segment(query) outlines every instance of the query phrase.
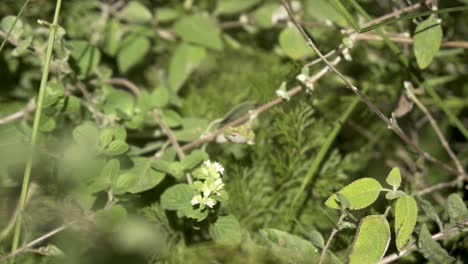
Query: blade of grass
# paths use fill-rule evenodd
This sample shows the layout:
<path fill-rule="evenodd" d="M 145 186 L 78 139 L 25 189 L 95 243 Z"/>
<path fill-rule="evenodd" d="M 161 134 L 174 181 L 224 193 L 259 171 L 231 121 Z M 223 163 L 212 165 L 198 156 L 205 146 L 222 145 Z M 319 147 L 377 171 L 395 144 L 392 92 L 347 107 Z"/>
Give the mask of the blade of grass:
<path fill-rule="evenodd" d="M 27 6 L 29 4 L 30 0 L 26 0 L 23 4 L 11 27 L 8 31 L 5 38 L 2 42 L 0 46 L 0 54 L 3 49 L 6 43 L 10 37 L 11 33 L 16 25 L 17 21 L 19 20 L 22 15 L 23 12 Z"/>
<path fill-rule="evenodd" d="M 356 107 L 361 98 L 355 97 L 351 103 L 346 109 L 337 121 L 333 128 L 331 132 L 328 136 L 324 144 L 322 145 L 314 159 L 311 166 L 308 171 L 302 182 L 296 195 L 295 196 L 290 208 L 293 209 L 301 196 L 316 174 L 324 158 L 341 129 L 343 125 L 350 116 L 353 111 Z M 367 90 L 367 88 L 366 87 L 363 91 L 364 94 Z"/>
<path fill-rule="evenodd" d="M 361 29 L 358 23 L 354 18 L 351 13 L 347 10 L 341 2 L 340 0 L 331 0 L 332 4 L 334 7 L 351 25 L 355 31 L 360 32 Z"/>
<path fill-rule="evenodd" d="M 55 36 L 58 26 L 58 21 L 62 0 L 57 0 L 56 4 L 54 17 L 51 26 L 49 36 L 45 62 L 43 67 L 36 110 L 34 120 L 30 144 L 30 148 L 31 152 L 28 157 L 24 172 L 18 210 L 16 213 L 19 215 L 16 217 L 15 231 L 12 244 L 12 253 L 17 249 L 20 237 L 22 219 L 21 215 L 24 208 L 27 196 L 29 182 L 31 174 L 33 158 L 33 152 L 36 145 L 41 114 L 45 91 L 48 79 L 49 69 L 54 43 Z M 14 263 L 15 259 L 13 257 L 10 263 Z"/>

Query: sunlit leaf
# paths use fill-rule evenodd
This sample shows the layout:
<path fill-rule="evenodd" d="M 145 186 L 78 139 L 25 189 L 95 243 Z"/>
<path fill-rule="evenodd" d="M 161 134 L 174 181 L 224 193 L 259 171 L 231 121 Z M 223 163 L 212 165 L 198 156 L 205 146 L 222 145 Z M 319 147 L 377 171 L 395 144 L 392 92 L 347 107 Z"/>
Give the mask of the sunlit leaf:
<path fill-rule="evenodd" d="M 418 209 L 416 201 L 413 197 L 409 196 L 403 196 L 397 199 L 395 210 L 395 227 L 394 225 L 396 236 L 396 245 L 398 250 L 401 251 L 405 246 L 408 242 L 410 238 L 416 224 L 418 213 Z"/>
<path fill-rule="evenodd" d="M 419 24 L 416 28 L 414 35 L 414 51 L 418 65 L 422 69 L 427 68 L 430 64 L 435 54 L 438 52 L 442 42 L 442 35 L 443 37 L 442 29 L 440 25 L 435 16 L 431 16 Z"/>
<path fill-rule="evenodd" d="M 185 17 L 175 24 L 174 30 L 181 38 L 187 42 L 200 45 L 212 49 L 217 50 L 221 50 L 223 47 L 223 43 L 220 35 L 220 31 L 217 26 L 215 22 L 206 16 L 200 15 L 194 15 Z"/>
<path fill-rule="evenodd" d="M 390 227 L 384 215 L 371 215 L 362 219 L 357 230 L 354 240 L 351 253 L 349 259 L 349 264 L 373 264 L 378 262 L 384 255 L 388 247 L 390 240 Z"/>
<path fill-rule="evenodd" d="M 364 208 L 370 205 L 376 201 L 382 189 L 382 187 L 378 181 L 372 178 L 364 178 L 357 180 L 346 186 L 338 192 L 342 195 L 346 197 L 350 204 L 349 209 L 356 210 Z M 340 208 L 337 202 L 337 196 L 338 195 L 334 194 L 326 200 L 325 205 L 331 208 L 338 209 Z"/>
<path fill-rule="evenodd" d="M 283 29 L 279 36 L 279 42 L 280 46 L 285 53 L 287 55 L 293 59 L 301 59 L 312 56 L 314 54 L 313 50 L 309 47 L 304 39 L 298 30 L 294 27 L 289 26 Z"/>

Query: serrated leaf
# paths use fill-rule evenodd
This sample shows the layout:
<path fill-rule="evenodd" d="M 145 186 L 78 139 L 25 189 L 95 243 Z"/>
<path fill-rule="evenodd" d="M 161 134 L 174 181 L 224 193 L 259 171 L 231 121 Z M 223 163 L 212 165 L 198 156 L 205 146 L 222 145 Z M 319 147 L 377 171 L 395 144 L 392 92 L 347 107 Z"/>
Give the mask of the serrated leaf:
<path fill-rule="evenodd" d="M 418 213 L 418 209 L 416 201 L 413 197 L 409 196 L 403 196 L 397 199 L 395 210 L 395 223 L 396 245 L 398 250 L 401 251 L 405 247 L 409 240 L 416 224 Z"/>
<path fill-rule="evenodd" d="M 198 165 L 205 160 L 208 160 L 208 155 L 205 151 L 199 150 L 194 150 L 181 161 L 181 165 L 184 170 L 191 170 L 195 168 Z"/>
<path fill-rule="evenodd" d="M 146 37 L 141 35 L 135 34 L 130 34 L 125 37 L 122 41 L 120 48 L 117 55 L 117 63 L 120 73 L 127 73 L 131 68 L 140 63 L 144 60 L 147 54 L 150 50 L 151 45 L 150 40 Z"/>
<path fill-rule="evenodd" d="M 10 36 L 11 36 L 16 39 L 18 39 L 22 36 L 23 32 L 23 22 L 18 18 L 15 25 L 16 16 L 5 16 L 2 20 L 0 25 L 4 32 L 8 32 L 11 30 Z"/>
<path fill-rule="evenodd" d="M 132 168 L 126 171 L 127 174 L 131 174 L 136 176 L 137 180 L 136 182 L 129 190 L 130 193 L 139 193 L 153 188 L 161 182 L 164 178 L 165 174 L 160 172 L 153 169 L 151 165 L 151 160 L 147 158 L 137 157 L 139 158 L 131 158 L 134 164 Z"/>
<path fill-rule="evenodd" d="M 188 184 L 177 184 L 167 189 L 161 196 L 161 205 L 164 209 L 171 210 L 177 210 L 182 209 L 187 206 L 191 207 L 191 201 L 193 197 L 194 191 Z"/>
<path fill-rule="evenodd" d="M 384 255 L 388 247 L 390 240 L 390 228 L 387 220 L 384 215 L 373 215 L 363 218 L 360 222 L 354 240 L 351 253 L 349 257 L 349 264 L 373 264 L 378 262 Z"/>
<path fill-rule="evenodd" d="M 439 243 L 434 240 L 431 235 L 425 224 L 423 224 L 420 230 L 418 242 L 418 249 L 421 254 L 426 258 L 437 264 L 453 263 L 455 260 L 449 255 L 445 249 L 441 247 Z"/>
<path fill-rule="evenodd" d="M 105 148 L 104 153 L 109 156 L 117 156 L 122 154 L 128 151 L 129 147 L 127 143 L 125 141 L 121 140 L 114 140 Z"/>
<path fill-rule="evenodd" d="M 372 178 L 364 178 L 357 180 L 346 186 L 338 192 L 346 197 L 351 205 L 348 209 L 355 210 L 364 208 L 370 205 L 375 202 L 379 195 L 382 189 L 382 187 L 378 181 Z M 325 203 L 325 205 L 331 208 L 338 209 L 340 208 L 338 202 L 337 195 L 335 194 L 329 197 Z"/>
<path fill-rule="evenodd" d="M 468 218 L 468 210 L 463 200 L 459 195 L 454 193 L 454 194 L 449 195 L 448 200 L 448 205 L 447 209 L 450 219 L 451 222 L 454 223 L 461 221 Z"/>
<path fill-rule="evenodd" d="M 200 15 L 193 15 L 191 16 L 185 17 L 176 23 L 174 27 L 174 31 L 185 41 L 191 43 L 200 45 L 211 49 L 218 50 L 222 50 L 223 44 L 218 26 L 216 24 L 212 19 L 206 16 Z"/>
<path fill-rule="evenodd" d="M 130 192 L 130 189 L 137 184 L 138 180 L 138 175 L 133 173 L 124 173 L 119 175 L 112 180 L 112 184 L 111 189 L 112 187 L 112 192 L 117 195 L 122 194 L 128 192 Z"/>
<path fill-rule="evenodd" d="M 71 47 L 71 57 L 75 60 L 78 67 L 79 73 L 79 77 L 83 79 L 90 76 L 96 69 L 99 64 L 101 56 L 99 49 L 95 47 L 88 42 L 83 40 L 73 40 L 67 42 Z"/>
<path fill-rule="evenodd" d="M 394 167 L 390 172 L 387 177 L 386 180 L 387 184 L 388 184 L 396 189 L 401 186 L 401 176 L 400 171 L 398 167 Z"/>
<path fill-rule="evenodd" d="M 73 131 L 72 133 L 74 139 L 76 143 L 91 147 L 92 146 L 96 146 L 98 142 L 99 132 L 97 128 L 92 124 L 88 122 L 86 122 L 81 125 L 77 126 Z"/>
<path fill-rule="evenodd" d="M 24 55 L 27 49 L 28 49 L 32 42 L 33 38 L 32 36 L 29 36 L 27 37 L 19 43 L 19 45 L 12 51 L 12 55 L 15 56 L 19 56 Z"/>
<path fill-rule="evenodd" d="M 240 244 L 242 236 L 241 233 L 241 227 L 239 222 L 237 218 L 232 215 L 228 215 L 219 217 L 214 224 L 210 224 L 209 231 L 210 235 L 214 241 L 229 244 Z"/>
<path fill-rule="evenodd" d="M 120 163 L 117 159 L 112 159 L 107 162 L 102 169 L 100 174 L 98 178 L 92 181 L 89 188 L 91 192 L 97 192 L 108 189 L 111 185 L 112 179 L 114 179 L 119 175 L 120 171 Z"/>
<path fill-rule="evenodd" d="M 314 54 L 312 49 L 308 46 L 306 42 L 300 33 L 296 28 L 288 26 L 289 27 L 284 28 L 282 32 L 280 33 L 279 38 L 279 44 L 282 49 L 286 55 L 296 60 L 306 58 L 304 57 L 309 57 Z"/>
<path fill-rule="evenodd" d="M 137 1 L 130 1 L 124 8 L 121 12 L 120 14 L 123 18 L 129 22 L 142 23 L 150 21 L 152 17 L 151 13 L 144 5 Z"/>
<path fill-rule="evenodd" d="M 435 55 L 439 50 L 442 42 L 442 35 L 443 37 L 442 29 L 435 16 L 431 16 L 419 24 L 416 28 L 414 35 L 414 51 L 416 59 L 418 66 L 422 69 L 427 68 L 430 64 L 432 60 Z"/>
<path fill-rule="evenodd" d="M 260 2 L 260 0 L 218 0 L 217 2 L 217 6 L 215 12 L 215 13 L 220 15 L 223 14 L 236 14 L 241 12 L 252 7 Z"/>
<path fill-rule="evenodd" d="M 169 73 L 168 80 L 170 88 L 176 94 L 187 79 L 193 70 L 198 67 L 201 62 L 206 56 L 206 52 L 204 48 L 190 45 L 183 43 L 175 50 L 171 58 L 169 68 Z"/>

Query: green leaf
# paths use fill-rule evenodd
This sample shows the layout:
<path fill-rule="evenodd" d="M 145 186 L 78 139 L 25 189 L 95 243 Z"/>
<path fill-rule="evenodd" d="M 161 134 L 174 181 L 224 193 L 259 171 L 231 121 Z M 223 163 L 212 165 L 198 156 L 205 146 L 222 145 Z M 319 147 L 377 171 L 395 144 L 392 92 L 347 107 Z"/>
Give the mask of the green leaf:
<path fill-rule="evenodd" d="M 12 51 L 12 55 L 15 56 L 21 56 L 25 54 L 27 49 L 28 49 L 32 42 L 33 38 L 32 36 L 29 36 L 27 37 L 19 43 L 19 45 Z"/>
<path fill-rule="evenodd" d="M 114 140 L 105 148 L 104 153 L 109 156 L 117 156 L 122 154 L 128 151 L 129 147 L 127 143 L 125 141 L 121 140 Z"/>
<path fill-rule="evenodd" d="M 431 235 L 425 224 L 423 224 L 420 230 L 418 244 L 418 250 L 424 257 L 437 264 L 453 263 L 455 260 L 449 255 L 445 249 L 441 247 L 439 243 L 434 240 Z"/>
<path fill-rule="evenodd" d="M 191 201 L 193 197 L 194 191 L 188 184 L 177 184 L 167 189 L 161 196 L 161 205 L 164 209 L 171 210 L 177 210 L 182 209 L 187 206 L 191 206 Z"/>
<path fill-rule="evenodd" d="M 403 191 L 397 190 L 395 191 L 390 191 L 385 194 L 386 199 L 389 200 L 393 200 L 401 197 L 405 195 L 406 195 Z"/>
<path fill-rule="evenodd" d="M 152 162 L 152 166 L 155 170 L 172 175 L 178 179 L 181 179 L 183 176 L 183 169 L 179 162 L 171 162 L 164 160 L 160 159 Z"/>
<path fill-rule="evenodd" d="M 174 30 L 184 41 L 200 45 L 211 49 L 218 50 L 222 50 L 223 46 L 223 43 L 221 38 L 220 31 L 216 24 L 213 20 L 206 16 L 200 15 L 194 15 L 185 17 L 175 24 Z"/>
<path fill-rule="evenodd" d="M 119 175 L 112 180 L 111 188 L 114 194 L 119 195 L 119 194 L 123 194 L 127 192 L 130 192 L 130 189 L 137 184 L 138 180 L 138 175 L 133 173 L 124 173 Z"/>
<path fill-rule="evenodd" d="M 127 73 L 131 68 L 140 63 L 146 58 L 147 54 L 150 50 L 151 45 L 150 40 L 146 37 L 141 35 L 135 34 L 130 34 L 125 37 L 122 41 L 120 48 L 117 55 L 117 63 L 120 73 Z"/>
<path fill-rule="evenodd" d="M 372 178 L 364 178 L 357 180 L 346 186 L 338 192 L 347 198 L 347 199 L 351 205 L 349 209 L 356 210 L 364 208 L 370 205 L 376 201 L 382 189 L 382 187 L 378 181 Z M 325 205 L 331 208 L 338 209 L 340 208 L 337 202 L 337 196 L 338 195 L 334 194 L 326 200 Z"/>
<path fill-rule="evenodd" d="M 169 91 L 170 90 L 165 87 L 159 87 L 153 91 L 150 96 L 151 100 L 151 105 L 157 108 L 161 108 L 166 106 L 169 102 L 169 95 L 170 97 Z"/>
<path fill-rule="evenodd" d="M 90 185 L 90 190 L 93 192 L 97 192 L 108 189 L 111 185 L 112 181 L 112 179 L 114 179 L 119 175 L 120 171 L 120 163 L 119 161 L 115 159 L 110 159 L 105 165 L 102 169 L 100 174 L 98 178 L 93 181 Z"/>
<path fill-rule="evenodd" d="M 39 126 L 39 130 L 42 132 L 50 132 L 56 129 L 56 122 L 53 117 L 49 116 L 45 114 L 42 114 Z"/>
<path fill-rule="evenodd" d="M 260 0 L 218 0 L 217 6 L 215 12 L 215 14 L 219 14 L 220 15 L 225 14 L 229 14 L 230 15 L 239 13 L 243 11 L 252 7 L 260 2 Z"/>
<path fill-rule="evenodd" d="M 319 248 L 323 248 L 325 246 L 325 242 L 323 237 L 321 233 L 316 230 L 312 230 L 308 235 L 310 239 L 310 240 L 313 244 L 315 246 Z"/>
<path fill-rule="evenodd" d="M 220 216 L 214 224 L 210 224 L 209 228 L 209 232 L 214 241 L 229 244 L 240 244 L 242 236 L 240 223 L 235 216 L 231 215 L 227 215 L 225 216 Z"/>
<path fill-rule="evenodd" d="M 74 129 L 72 133 L 74 138 L 75 142 L 84 146 L 90 146 L 88 147 L 96 146 L 98 143 L 99 132 L 97 128 L 92 124 L 88 122 L 87 122 L 80 125 Z"/>
<path fill-rule="evenodd" d="M 80 98 L 79 100 L 76 96 L 72 96 L 72 95 L 66 98 L 67 102 L 66 100 L 65 112 L 70 118 L 71 120 L 76 121 L 80 119 L 80 111 L 81 107 Z"/>
<path fill-rule="evenodd" d="M 103 109 L 104 113 L 109 114 L 116 116 L 121 116 L 122 113 L 128 116 L 132 115 L 134 111 L 135 102 L 135 98 L 128 92 L 120 89 L 116 89 L 111 86 L 104 86 L 103 91 L 104 89 L 104 98 Z"/>
<path fill-rule="evenodd" d="M 75 60 L 78 67 L 79 73 L 79 77 L 83 79 L 90 76 L 96 69 L 99 64 L 101 56 L 99 49 L 93 46 L 89 42 L 82 40 L 72 40 L 67 42 L 71 47 L 71 57 Z"/>
<path fill-rule="evenodd" d="M 124 8 L 121 12 L 120 14 L 122 18 L 123 18 L 129 22 L 142 23 L 147 22 L 151 20 L 152 16 L 151 12 L 142 4 L 138 1 L 130 1 Z"/>
<path fill-rule="evenodd" d="M 16 16 L 5 16 L 2 20 L 0 26 L 1 24 L 1 29 L 5 32 L 9 32 L 13 26 L 14 22 L 15 24 Z M 19 18 L 11 32 L 10 36 L 11 36 L 16 39 L 18 39 L 22 36 L 23 32 L 23 23 Z"/>
<path fill-rule="evenodd" d="M 64 87 L 56 83 L 49 83 L 46 88 L 46 90 L 43 101 L 43 108 L 50 107 L 58 103 L 60 99 L 64 96 Z"/>
<path fill-rule="evenodd" d="M 178 127 L 181 125 L 182 119 L 178 113 L 172 110 L 167 110 L 165 111 L 164 111 L 162 116 L 162 120 L 167 126 L 171 128 Z"/>
<path fill-rule="evenodd" d="M 422 69 L 427 68 L 430 64 L 435 54 L 438 52 L 442 42 L 442 35 L 443 37 L 442 29 L 436 18 L 434 16 L 430 16 L 430 17 L 419 24 L 416 28 L 414 35 L 414 51 L 416 59 L 418 66 Z"/>
<path fill-rule="evenodd" d="M 387 184 L 388 184 L 396 189 L 401 186 L 401 176 L 400 171 L 398 167 L 394 167 L 390 172 L 387 177 L 386 180 Z"/>
<path fill-rule="evenodd" d="M 360 222 L 359 226 L 354 239 L 351 253 L 349 257 L 349 264 L 373 264 L 378 262 L 384 255 L 388 247 L 390 240 L 390 227 L 384 215 L 372 215 L 363 218 Z"/>
<path fill-rule="evenodd" d="M 165 174 L 160 172 L 153 169 L 151 165 L 152 164 L 151 160 L 147 158 L 138 157 L 136 158 L 132 158 L 132 162 L 134 163 L 133 167 L 125 172 L 128 175 L 133 175 L 137 180 L 135 184 L 127 192 L 134 193 L 139 193 L 153 188 L 161 182 L 164 178 Z"/>
<path fill-rule="evenodd" d="M 184 171 L 185 170 L 192 170 L 202 162 L 205 160 L 208 160 L 209 156 L 208 155 L 205 151 L 201 150 L 194 150 L 181 161 L 181 165 Z"/>
<path fill-rule="evenodd" d="M 290 234 L 286 232 L 275 229 L 262 229 L 261 234 L 271 243 L 273 254 L 281 258 L 287 256 L 289 263 L 318 263 L 318 259 L 316 259 L 319 255 L 318 251 L 312 244 L 312 243 L 300 237 Z"/>
<path fill-rule="evenodd" d="M 194 46 L 183 43 L 177 47 L 172 56 L 170 61 L 169 70 L 168 82 L 171 89 L 176 94 L 191 73 L 202 61 L 206 57 L 206 52 L 204 48 Z"/>
<path fill-rule="evenodd" d="M 397 199 L 395 210 L 395 223 L 396 245 L 398 250 L 401 251 L 407 244 L 410 238 L 416 224 L 418 213 L 418 209 L 416 201 L 413 197 L 409 196 L 403 196 Z"/>
<path fill-rule="evenodd" d="M 454 194 L 449 195 L 448 200 L 448 205 L 447 209 L 450 219 L 451 222 L 454 223 L 461 221 L 468 218 L 468 210 L 463 200 L 459 195 L 454 193 Z"/>
<path fill-rule="evenodd" d="M 443 224 L 441 220 L 430 202 L 421 198 L 417 198 L 420 200 L 421 209 L 422 208 L 426 215 L 427 215 L 433 220 L 436 222 L 440 230 L 443 230 Z"/>
<path fill-rule="evenodd" d="M 282 7 L 278 4 L 274 3 L 273 3 L 262 5 L 258 10 L 257 9 L 254 15 L 256 23 L 259 27 L 264 28 L 269 28 L 273 26 L 274 25 L 273 20 L 273 15 L 276 11 L 280 9 Z"/>
<path fill-rule="evenodd" d="M 103 51 L 109 55 L 111 56 L 115 56 L 119 48 L 119 44 L 121 43 L 122 32 L 120 24 L 118 20 L 113 18 L 111 18 L 107 23 L 104 32 L 103 47 Z"/>
<path fill-rule="evenodd" d="M 155 16 L 159 22 L 168 22 L 177 19 L 179 16 L 180 15 L 178 11 L 174 9 L 170 8 L 157 8 L 156 11 Z"/>
<path fill-rule="evenodd" d="M 294 27 L 289 26 L 284 28 L 282 32 L 280 33 L 279 38 L 279 44 L 282 49 L 285 53 L 285 54 L 293 59 L 302 59 L 306 57 L 309 57 L 314 54 L 313 50 L 309 47 L 304 39 L 298 30 Z"/>
<path fill-rule="evenodd" d="M 203 133 L 205 132 L 207 127 L 208 127 L 209 123 L 206 119 L 194 118 L 183 118 L 182 121 L 182 129 L 180 130 L 175 131 L 174 133 L 176 137 L 179 141 L 184 141 L 186 142 L 195 140 L 200 138 Z"/>

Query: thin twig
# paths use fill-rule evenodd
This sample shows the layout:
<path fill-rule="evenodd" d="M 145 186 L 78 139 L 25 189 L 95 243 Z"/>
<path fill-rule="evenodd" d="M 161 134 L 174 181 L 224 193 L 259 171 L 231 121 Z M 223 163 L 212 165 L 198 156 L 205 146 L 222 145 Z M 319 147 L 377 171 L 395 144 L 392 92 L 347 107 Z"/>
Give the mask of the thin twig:
<path fill-rule="evenodd" d="M 442 42 L 441 46 L 444 47 L 451 48 L 455 48 L 468 49 L 468 41 L 455 40 L 453 41 L 446 41 Z M 361 34 L 356 34 L 355 37 L 356 40 L 383 41 L 385 39 L 384 38 L 377 34 L 373 33 L 363 33 Z M 408 44 L 412 44 L 414 42 L 413 38 L 400 36 L 391 36 L 387 37 L 393 42 L 398 43 Z"/>
<path fill-rule="evenodd" d="M 346 87 L 353 91 L 373 112 L 385 122 L 387 126 L 393 130 L 403 141 L 409 145 L 427 160 L 439 165 L 446 170 L 452 173 L 456 173 L 458 171 L 452 167 L 444 162 L 437 159 L 431 155 L 420 148 L 417 144 L 413 142 L 410 138 L 397 124 L 395 120 L 391 120 L 385 116 L 381 110 L 376 106 L 355 86 L 333 65 L 323 55 L 315 44 L 296 19 L 293 14 L 286 0 L 281 0 L 283 5 L 288 13 L 291 20 L 294 25 L 298 30 L 304 39 L 307 43 L 313 50 L 324 62 L 329 68 L 343 80 L 346 85 Z"/>
<path fill-rule="evenodd" d="M 181 161 L 184 157 L 185 159 L 185 154 L 183 150 L 179 144 L 176 137 L 170 128 L 165 124 L 161 118 L 159 113 L 155 112 L 153 116 L 165 135 L 167 136 L 179 158 Z M 186 175 L 187 182 L 191 185 L 193 181 L 192 178 L 188 172 Z"/>
<path fill-rule="evenodd" d="M 138 96 L 140 93 L 140 91 L 138 87 L 132 82 L 127 79 L 123 78 L 111 78 L 103 82 L 111 85 L 117 85 L 122 86 L 128 88 L 134 95 Z"/>
<path fill-rule="evenodd" d="M 325 259 L 328 248 L 329 248 L 332 241 L 336 234 L 340 231 L 339 226 L 340 228 L 341 223 L 345 218 L 347 213 L 341 212 L 341 214 L 337 222 L 335 227 L 333 228 L 331 233 L 321 253 L 319 264 L 322 264 Z"/>
<path fill-rule="evenodd" d="M 441 144 L 444 148 L 454 163 L 461 178 L 465 177 L 466 173 L 460 161 L 455 154 L 451 148 L 449 144 L 432 115 L 423 103 L 419 100 L 415 94 L 414 89 L 409 85 L 405 86 L 405 87 L 409 96 L 418 107 L 425 115 L 428 119 Z"/>
<path fill-rule="evenodd" d="M 442 231 L 432 236 L 433 240 L 442 240 L 444 239 L 453 237 L 460 234 L 468 231 L 468 228 L 466 228 L 468 225 L 468 220 L 465 220 L 456 226 L 444 231 Z M 397 260 L 403 257 L 408 255 L 417 249 L 416 243 L 414 243 L 410 246 L 409 246 L 405 249 L 404 249 L 398 253 L 400 254 L 395 253 L 388 256 L 380 260 L 377 264 L 384 264 L 392 262 Z"/>
<path fill-rule="evenodd" d="M 278 97 L 273 100 L 259 107 L 254 110 L 249 112 L 207 135 L 199 139 L 186 144 L 182 146 L 182 150 L 189 150 L 199 146 L 205 143 L 213 140 L 220 134 L 229 127 L 233 127 L 241 124 L 257 116 L 263 112 L 277 105 L 285 100 L 283 97 Z M 309 78 L 307 81 L 308 84 L 313 84 L 325 75 L 328 71 L 328 67 L 324 67 L 318 72 Z M 302 86 L 298 85 L 289 90 L 287 93 L 290 98 L 297 94 L 303 90 Z M 338 57 L 333 63 L 337 63 L 341 60 Z"/>
<path fill-rule="evenodd" d="M 14 121 L 24 117 L 27 114 L 35 111 L 36 107 L 35 102 L 35 98 L 34 98 L 30 100 L 25 108 L 12 114 L 11 114 L 0 119 L 0 125 L 3 125 Z"/>

